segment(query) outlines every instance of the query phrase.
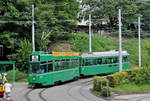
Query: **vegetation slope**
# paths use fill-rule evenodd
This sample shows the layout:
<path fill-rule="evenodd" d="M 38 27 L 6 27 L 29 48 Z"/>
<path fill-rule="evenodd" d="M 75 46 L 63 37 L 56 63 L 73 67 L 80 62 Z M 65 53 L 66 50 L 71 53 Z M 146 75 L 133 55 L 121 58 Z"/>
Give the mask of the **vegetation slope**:
<path fill-rule="evenodd" d="M 88 52 L 89 50 L 89 38 L 88 34 L 82 33 L 76 33 L 78 34 L 73 33 L 72 34 L 68 34 L 66 38 L 64 40 L 60 40 L 53 44 L 50 48 L 51 51 L 74 51 L 82 53 L 84 52 Z M 92 51 L 95 52 L 99 52 L 113 50 L 118 50 L 118 39 L 117 37 L 103 36 L 92 35 Z M 138 38 L 123 38 L 122 45 L 123 50 L 128 52 L 130 55 L 131 68 L 138 65 Z M 150 43 L 149 38 L 145 38 L 141 39 L 141 41 L 142 62 L 142 66 L 148 66 L 150 63 Z"/>

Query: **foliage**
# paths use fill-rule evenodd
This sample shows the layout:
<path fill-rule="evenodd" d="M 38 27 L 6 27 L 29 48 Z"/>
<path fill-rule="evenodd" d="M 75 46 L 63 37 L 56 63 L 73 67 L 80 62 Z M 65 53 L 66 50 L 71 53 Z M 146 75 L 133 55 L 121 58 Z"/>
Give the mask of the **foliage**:
<path fill-rule="evenodd" d="M 150 29 L 150 24 L 149 26 L 150 21 L 149 17 L 150 19 L 150 1 L 149 0 L 145 1 L 146 0 L 142 0 L 138 2 L 139 11 L 138 12 L 142 14 L 142 26 L 143 30 L 149 31 L 148 32 L 149 34 L 150 30 L 149 32 Z"/>
<path fill-rule="evenodd" d="M 25 54 L 24 53 L 20 51 L 24 49 L 20 43 L 22 43 L 22 40 L 27 39 L 31 42 L 31 32 L 32 9 L 32 5 L 34 5 L 35 15 L 34 13 L 35 25 L 35 39 L 36 50 L 47 50 L 48 45 L 51 41 L 55 41 L 54 35 L 58 35 L 56 36 L 61 36 L 61 34 L 67 33 L 72 31 L 72 29 L 76 27 L 77 15 L 79 11 L 78 4 L 79 3 L 75 0 L 60 0 L 62 1 L 56 0 L 6 0 L 0 0 L 0 33 L 1 31 L 0 38 L 0 43 L 3 44 L 6 49 L 4 50 L 7 50 L 5 54 L 9 55 L 8 57 L 12 56 L 15 57 L 19 55 L 17 54 L 20 54 L 20 59 L 22 60 L 16 59 L 19 64 L 17 64 L 17 67 L 20 67 L 20 63 L 24 61 L 21 57 Z M 30 51 L 31 50 L 26 50 L 24 47 L 25 53 Z M 23 68 L 24 64 L 21 68 L 27 69 L 26 68 L 28 67 Z M 28 53 L 24 55 L 26 56 L 29 54 Z"/>
<path fill-rule="evenodd" d="M 104 37 L 100 37 L 96 35 L 93 35 L 92 38 L 92 51 L 95 52 L 99 52 L 104 51 L 113 50 L 117 49 L 117 44 L 114 39 L 110 40 L 109 39 Z M 69 39 L 70 37 L 69 42 L 73 44 L 72 50 L 73 49 L 75 51 L 81 52 L 81 53 L 90 51 L 89 50 L 89 36 L 87 34 L 83 33 L 78 33 L 76 34 L 70 34 L 69 37 Z"/>
<path fill-rule="evenodd" d="M 129 91 L 146 90 L 150 89 L 150 85 L 149 87 L 150 81 L 150 76 L 149 71 L 150 73 L 150 67 L 140 67 L 142 68 L 137 67 L 139 68 L 134 68 L 126 71 L 120 72 L 119 72 L 106 76 L 106 78 L 98 76 L 94 77 L 93 82 L 93 89 L 94 91 L 98 91 L 105 96 L 106 96 L 107 92 L 111 91 L 110 90 L 110 89 L 107 89 L 106 86 L 102 87 L 102 83 L 103 81 L 105 85 L 106 82 L 109 82 L 109 86 L 113 88 L 110 88 L 113 90 L 121 91 L 122 90 Z"/>
<path fill-rule="evenodd" d="M 28 74 L 24 72 L 20 71 L 17 69 L 15 71 L 15 82 L 27 82 L 28 80 Z M 11 70 L 7 72 L 7 76 L 6 77 L 9 83 L 10 81 L 12 84 L 13 79 L 12 76 L 13 78 L 13 70 Z"/>
<path fill-rule="evenodd" d="M 106 97 L 111 96 L 111 93 L 110 88 L 105 88 L 107 87 L 103 88 L 102 88 L 101 92 L 102 96 Z"/>
<path fill-rule="evenodd" d="M 29 56 L 30 55 L 32 51 L 32 47 L 31 43 L 27 40 L 26 39 L 22 41 L 21 41 L 19 45 L 19 47 L 16 51 L 15 54 L 9 55 L 8 56 L 9 59 L 12 60 L 16 61 L 16 64 L 19 70 L 26 70 L 27 71 L 28 70 L 28 66 Z"/>
<path fill-rule="evenodd" d="M 92 51 L 95 52 L 102 52 L 112 50 L 118 50 L 118 38 L 114 37 L 109 37 L 94 35 L 92 35 Z M 88 34 L 82 33 L 71 33 L 73 34 L 68 34 L 66 40 L 60 41 L 56 43 L 62 42 L 60 43 L 68 43 L 72 45 L 72 47 L 71 47 L 73 51 L 81 52 L 81 53 L 85 52 L 89 52 L 89 38 Z M 138 39 L 136 38 L 124 38 L 123 36 L 122 42 L 122 46 L 123 50 L 127 51 L 130 55 L 129 59 L 130 61 L 131 67 L 139 66 L 138 65 Z M 150 45 L 149 38 L 144 38 L 142 39 L 141 40 L 141 46 L 142 62 L 142 66 L 149 66 L 150 62 Z M 54 46 L 50 47 L 52 48 L 56 47 Z M 59 46 L 59 45 L 60 44 L 56 45 Z"/>
<path fill-rule="evenodd" d="M 127 77 L 128 79 L 128 73 L 126 72 L 120 72 L 122 73 L 118 72 L 117 73 L 110 75 L 107 76 L 107 78 L 109 81 L 111 87 L 114 87 L 121 84 L 128 83 Z"/>
<path fill-rule="evenodd" d="M 110 27 L 116 27 L 118 24 L 118 9 L 122 9 L 122 17 L 123 17 L 122 21 L 125 25 L 126 23 L 127 28 L 134 27 L 134 24 L 128 23 L 130 22 L 134 22 L 136 21 L 136 17 L 140 14 L 136 14 L 138 9 L 138 8 L 137 4 L 136 4 L 138 0 L 83 0 L 83 5 L 87 7 L 86 11 L 85 9 L 86 16 L 90 13 L 92 16 L 93 21 L 93 25 L 99 26 L 103 24 L 103 22 L 107 22 Z"/>
<path fill-rule="evenodd" d="M 31 13 L 31 5 L 34 4 L 35 6 L 35 18 L 36 24 L 35 22 L 36 28 L 36 33 L 39 34 L 52 31 L 66 31 L 71 29 L 69 28 L 73 28 L 77 19 L 77 14 L 79 10 L 78 5 L 79 4 L 75 1 L 77 0 L 68 0 L 70 1 L 63 0 L 59 1 L 53 0 L 46 1 L 40 0 L 17 0 L 13 1 L 7 0 L 2 0 L 0 1 L 1 9 L 1 21 L 7 21 L 9 22 L 0 23 L 1 27 L 0 29 L 2 32 L 6 30 L 6 29 L 11 32 L 15 32 L 19 33 L 20 37 L 24 37 L 29 38 L 31 33 L 30 28 L 31 30 L 31 23 L 26 21 L 31 21 L 32 18 Z M 70 20 L 74 20 L 74 22 L 72 21 L 67 21 Z M 13 27 L 13 28 L 11 27 L 12 25 Z M 21 21 L 23 22 L 18 22 Z"/>
<path fill-rule="evenodd" d="M 138 85 L 145 84 L 149 84 L 150 82 L 150 76 L 149 71 L 150 73 L 150 67 L 141 68 L 143 67 L 139 68 L 135 68 L 127 71 L 115 73 L 111 75 L 108 75 L 107 78 L 109 81 L 111 87 L 115 87 L 119 85 L 124 84 L 133 83 Z"/>
<path fill-rule="evenodd" d="M 103 96 L 107 97 L 111 95 L 110 88 L 109 90 L 108 84 L 108 80 L 106 78 L 102 77 L 95 76 L 93 80 L 93 89 L 91 90 L 95 91 L 100 92 L 102 96 Z"/>

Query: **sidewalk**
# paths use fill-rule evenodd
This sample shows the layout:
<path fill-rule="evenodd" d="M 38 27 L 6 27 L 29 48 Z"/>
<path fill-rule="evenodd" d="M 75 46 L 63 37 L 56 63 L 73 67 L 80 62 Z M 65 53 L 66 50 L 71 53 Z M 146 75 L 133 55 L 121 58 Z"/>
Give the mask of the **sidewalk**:
<path fill-rule="evenodd" d="M 14 100 L 9 100 L 2 98 L 4 99 L 0 98 L 0 101 L 12 101 Z"/>
<path fill-rule="evenodd" d="M 131 94 L 129 95 L 122 95 L 116 96 L 113 98 L 114 99 L 110 101 L 150 101 L 150 94 Z"/>

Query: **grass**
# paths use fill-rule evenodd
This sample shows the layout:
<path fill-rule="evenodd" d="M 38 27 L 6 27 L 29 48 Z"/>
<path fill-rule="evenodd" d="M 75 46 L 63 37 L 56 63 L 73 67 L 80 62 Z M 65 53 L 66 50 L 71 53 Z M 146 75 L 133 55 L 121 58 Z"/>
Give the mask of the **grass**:
<path fill-rule="evenodd" d="M 49 48 L 54 49 L 56 50 L 54 51 L 61 51 L 63 48 L 63 51 L 74 51 L 82 53 L 84 52 L 88 52 L 89 50 L 89 38 L 88 34 L 83 33 L 79 33 L 77 34 L 68 34 L 67 39 L 68 40 L 60 40 L 54 44 Z M 92 51 L 95 52 L 99 52 L 113 50 L 118 50 L 118 38 L 116 37 L 110 37 L 93 35 L 92 38 Z M 123 50 L 126 50 L 130 55 L 130 59 L 131 67 L 134 67 L 138 65 L 138 38 L 123 38 L 122 41 L 122 46 Z M 150 45 L 150 41 L 147 41 L 150 39 L 146 38 L 148 39 L 141 39 L 141 46 L 142 62 L 142 66 L 148 66 L 150 63 Z M 61 44 L 64 43 L 64 45 Z M 72 49 L 67 49 L 70 48 Z M 68 45 L 69 44 L 71 45 Z M 68 46 L 70 47 L 67 47 Z"/>
<path fill-rule="evenodd" d="M 146 84 L 138 85 L 131 83 L 129 84 L 124 84 L 114 87 L 116 88 L 111 88 L 112 90 L 119 91 L 141 91 L 150 90 L 150 84 Z"/>
<path fill-rule="evenodd" d="M 15 82 L 28 82 L 28 74 L 24 72 L 22 72 L 17 69 L 16 68 L 15 75 Z M 8 81 L 8 82 L 12 83 L 13 79 L 12 80 L 13 75 L 13 71 L 11 70 L 7 72 L 7 76 L 6 77 Z"/>

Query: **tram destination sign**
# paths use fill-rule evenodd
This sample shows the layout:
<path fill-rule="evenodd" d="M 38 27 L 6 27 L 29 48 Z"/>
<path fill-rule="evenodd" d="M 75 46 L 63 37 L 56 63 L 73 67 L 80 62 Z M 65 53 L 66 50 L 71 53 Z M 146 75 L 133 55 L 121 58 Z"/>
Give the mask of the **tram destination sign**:
<path fill-rule="evenodd" d="M 38 55 L 33 55 L 30 57 L 31 61 L 35 61 L 33 62 L 37 61 L 40 61 L 40 56 Z"/>

